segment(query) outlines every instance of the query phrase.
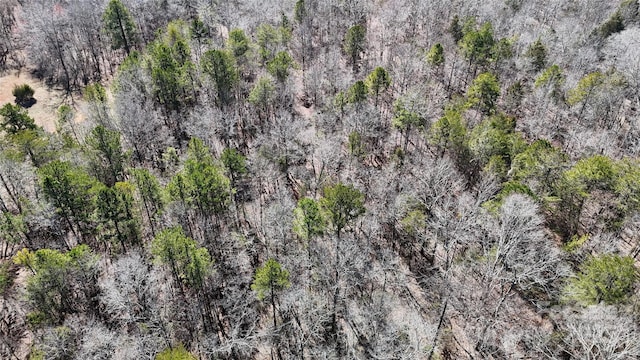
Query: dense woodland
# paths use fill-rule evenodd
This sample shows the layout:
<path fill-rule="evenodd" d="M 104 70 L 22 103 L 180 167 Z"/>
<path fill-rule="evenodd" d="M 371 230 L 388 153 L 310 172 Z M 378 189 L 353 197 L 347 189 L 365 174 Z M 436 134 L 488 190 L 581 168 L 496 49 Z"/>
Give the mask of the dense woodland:
<path fill-rule="evenodd" d="M 640 359 L 640 309 L 636 258 L 640 251 L 640 17 L 637 0 L 488 1 L 346 0 L 217 1 L 213 0 L 1 0 L 0 5 L 0 65 L 5 74 L 20 68 L 66 96 L 56 111 L 56 132 L 45 132 L 28 113 L 34 97 L 29 85 L 15 87 L 16 102 L 0 105 L 0 359 Z"/>

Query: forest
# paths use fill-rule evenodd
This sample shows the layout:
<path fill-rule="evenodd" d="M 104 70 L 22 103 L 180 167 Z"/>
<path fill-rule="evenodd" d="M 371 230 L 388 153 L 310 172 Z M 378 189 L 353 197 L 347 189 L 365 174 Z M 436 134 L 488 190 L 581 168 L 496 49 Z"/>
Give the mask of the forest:
<path fill-rule="evenodd" d="M 431 0 L 227 0 L 1 0 L 0 5 L 0 88 L 13 96 L 0 104 L 0 359 L 179 359 L 426 359 L 640 359 L 640 304 L 637 263 L 640 247 L 640 15 L 638 0 Z M 60 100 L 44 101 L 45 90 Z M 10 76 L 21 80 L 8 89 Z"/>

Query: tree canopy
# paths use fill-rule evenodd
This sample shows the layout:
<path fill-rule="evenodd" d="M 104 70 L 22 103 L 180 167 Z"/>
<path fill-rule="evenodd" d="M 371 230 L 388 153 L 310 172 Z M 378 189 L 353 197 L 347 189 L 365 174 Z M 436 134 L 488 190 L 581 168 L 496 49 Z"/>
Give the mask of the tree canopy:
<path fill-rule="evenodd" d="M 166 264 L 170 267 L 175 280 L 179 283 L 183 282 L 189 286 L 198 289 L 203 287 L 205 281 L 212 271 L 212 265 L 213 261 L 207 249 L 203 247 L 199 247 L 195 241 L 185 235 L 181 227 L 173 227 L 164 230 L 158 233 L 153 240 L 151 246 L 151 252 L 159 262 Z"/>
<path fill-rule="evenodd" d="M 327 217 L 329 222 L 333 228 L 338 234 L 354 220 L 365 213 L 364 200 L 364 194 L 350 185 L 339 183 L 335 185 L 328 186 L 323 189 L 323 197 L 320 201 L 323 210 L 327 213 Z"/>
<path fill-rule="evenodd" d="M 137 35 L 136 26 L 133 18 L 123 3 L 119 0 L 110 0 L 103 14 L 103 19 L 105 30 L 111 39 L 112 47 L 116 49 L 124 48 L 128 55 L 137 43 Z"/>
<path fill-rule="evenodd" d="M 0 108 L 0 116 L 2 116 L 4 121 L 0 125 L 0 129 L 8 134 L 13 135 L 25 130 L 36 130 L 37 128 L 34 119 L 29 116 L 26 110 L 19 106 L 8 103 Z"/>
<path fill-rule="evenodd" d="M 640 355 L 640 331 L 636 261 L 640 254 L 640 66 L 640 15 L 638 0 L 565 2 L 506 0 L 503 4 L 457 1 L 313 1 L 263 2 L 176 0 L 1 0 L 0 17 L 0 113 L 0 359 L 62 359 L 432 359 L 464 358 L 635 359 Z"/>
<path fill-rule="evenodd" d="M 233 97 L 233 88 L 238 80 L 238 73 L 235 67 L 232 55 L 225 51 L 221 50 L 209 50 L 203 54 L 201 61 L 201 65 L 203 72 L 209 76 L 215 85 L 217 100 L 220 107 L 229 105 Z"/>
<path fill-rule="evenodd" d="M 576 277 L 570 280 L 565 289 L 565 295 L 568 300 L 575 300 L 582 304 L 587 305 L 598 304 L 602 302 L 609 304 L 614 304 L 626 301 L 628 299 L 628 295 L 633 289 L 637 281 L 637 271 L 633 263 L 633 259 L 629 257 L 622 257 L 615 255 L 604 255 L 597 257 L 593 257 L 587 260 L 581 265 L 580 270 Z"/>
<path fill-rule="evenodd" d="M 354 71 L 357 69 L 360 58 L 365 49 L 366 33 L 366 28 L 361 25 L 355 25 L 350 27 L 346 33 L 344 39 L 344 46 L 343 44 L 344 51 L 348 57 L 349 61 L 352 65 Z"/>

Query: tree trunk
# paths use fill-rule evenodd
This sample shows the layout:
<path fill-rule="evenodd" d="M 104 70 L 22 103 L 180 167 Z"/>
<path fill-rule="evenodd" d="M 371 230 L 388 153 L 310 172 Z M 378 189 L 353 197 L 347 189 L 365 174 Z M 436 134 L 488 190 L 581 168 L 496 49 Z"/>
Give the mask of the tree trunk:
<path fill-rule="evenodd" d="M 122 17 L 118 8 L 116 6 L 117 17 L 118 21 L 118 25 L 124 42 L 125 49 L 127 56 L 130 54 L 130 45 L 129 45 L 122 21 Z"/>

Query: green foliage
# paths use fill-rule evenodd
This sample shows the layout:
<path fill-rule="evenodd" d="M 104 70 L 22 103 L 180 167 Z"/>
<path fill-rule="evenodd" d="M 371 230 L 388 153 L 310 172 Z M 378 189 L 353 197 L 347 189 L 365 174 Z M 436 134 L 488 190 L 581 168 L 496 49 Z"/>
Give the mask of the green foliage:
<path fill-rule="evenodd" d="M 8 137 L 10 144 L 14 150 L 24 158 L 28 158 L 34 166 L 38 167 L 45 163 L 58 157 L 54 144 L 51 140 L 51 136 L 44 132 L 43 129 L 38 127 L 37 129 L 33 130 L 29 129 L 20 131 Z"/>
<path fill-rule="evenodd" d="M 469 139 L 469 147 L 473 152 L 476 159 L 483 165 L 487 164 L 490 158 L 497 156 L 504 160 L 508 160 L 511 152 L 510 145 L 510 134 L 491 126 L 488 121 L 483 121 L 471 131 Z"/>
<path fill-rule="evenodd" d="M 348 146 L 349 152 L 352 156 L 357 157 L 362 157 L 365 153 L 365 145 L 363 141 L 362 137 L 360 133 L 356 131 L 352 131 L 349 135 L 348 140 Z"/>
<path fill-rule="evenodd" d="M 498 62 L 503 60 L 513 58 L 513 43 L 515 42 L 515 38 L 502 38 L 495 43 L 492 49 L 491 59 L 490 60 L 494 62 Z"/>
<path fill-rule="evenodd" d="M 321 207 L 326 214 L 328 222 L 338 234 L 355 219 L 365 213 L 364 200 L 364 194 L 350 185 L 346 185 L 339 183 L 332 186 L 328 186 L 323 189 L 323 197 L 320 201 Z"/>
<path fill-rule="evenodd" d="M 625 159 L 616 163 L 615 175 L 613 189 L 618 196 L 619 206 L 620 210 L 627 214 L 633 211 L 640 210 L 640 164 L 637 160 Z"/>
<path fill-rule="evenodd" d="M 601 124 L 608 123 L 610 127 L 614 117 L 611 112 L 615 112 L 613 102 L 616 97 L 623 96 L 622 93 L 627 91 L 629 85 L 625 77 L 613 68 L 606 73 L 594 72 L 583 77 L 578 83 L 575 88 L 568 90 L 566 103 L 572 106 L 578 105 L 578 119 L 581 120 L 585 109 L 591 109 L 593 114 L 590 118 L 597 121 Z"/>
<path fill-rule="evenodd" d="M 496 44 L 493 34 L 493 28 L 491 23 L 487 22 L 481 25 L 479 29 L 476 30 L 475 20 L 469 20 L 465 25 L 463 29 L 464 36 L 460 39 L 459 44 L 465 57 L 471 62 L 479 65 L 483 65 L 487 63 L 491 60 L 494 45 Z"/>
<path fill-rule="evenodd" d="M 105 124 L 111 127 L 113 127 L 112 115 L 110 113 L 106 89 L 98 83 L 94 83 L 87 86 L 83 91 L 83 98 L 86 102 L 88 106 L 88 115 L 98 124 Z"/>
<path fill-rule="evenodd" d="M 421 131 L 425 130 L 426 123 L 426 119 L 418 112 L 415 98 L 404 99 L 399 97 L 394 103 L 392 126 L 397 129 L 403 132 L 404 142 L 404 146 L 398 149 L 403 153 L 396 155 L 404 155 L 407 150 L 409 142 L 409 137 L 413 129 L 417 129 Z"/>
<path fill-rule="evenodd" d="M 2 262 L 0 265 L 0 296 L 4 295 L 5 291 L 10 288 L 13 282 L 15 275 L 10 268 L 11 262 Z"/>
<path fill-rule="evenodd" d="M 612 14 L 610 18 L 597 29 L 598 33 L 602 38 L 606 38 L 615 33 L 622 32 L 625 28 L 624 20 L 620 11 L 616 11 L 616 12 Z"/>
<path fill-rule="evenodd" d="M 246 35 L 242 29 L 234 28 L 229 33 L 229 37 L 227 41 L 227 46 L 229 50 L 236 60 L 245 57 L 250 49 L 250 39 Z"/>
<path fill-rule="evenodd" d="M 12 91 L 12 94 L 15 98 L 16 103 L 23 106 L 27 106 L 31 104 L 33 100 L 33 96 L 35 91 L 27 84 L 22 84 L 20 85 L 15 85 Z"/>
<path fill-rule="evenodd" d="M 189 32 L 183 23 L 175 21 L 168 24 L 166 33 L 147 47 L 146 67 L 150 72 L 153 92 L 158 102 L 168 111 L 178 111 L 193 101 L 195 71 L 195 67 L 190 58 L 191 51 L 184 33 Z"/>
<path fill-rule="evenodd" d="M 28 360 L 44 360 L 45 358 L 45 353 L 41 350 L 34 347 L 32 347 L 29 353 L 29 355 Z M 27 318 L 28 318 L 30 314 L 27 314 Z"/>
<path fill-rule="evenodd" d="M 536 140 L 525 149 L 514 157 L 511 164 L 511 178 L 516 181 L 521 181 L 528 184 L 541 196 L 546 196 L 551 193 L 554 185 L 559 181 L 568 162 L 568 157 L 560 150 L 553 146 L 547 140 Z"/>
<path fill-rule="evenodd" d="M 355 104 L 361 103 L 367 99 L 368 89 L 366 83 L 363 81 L 359 80 L 351 86 L 348 90 L 346 97 L 348 103 Z"/>
<path fill-rule="evenodd" d="M 40 311 L 33 311 L 26 314 L 26 323 L 32 328 L 36 329 L 41 327 L 46 324 L 47 320 L 47 315 Z M 33 359 L 44 360 L 44 353 L 37 351 L 35 351 L 30 354 L 29 360 Z"/>
<path fill-rule="evenodd" d="M 466 146 L 467 140 L 467 128 L 465 123 L 459 110 L 451 107 L 447 107 L 443 116 L 431 126 L 429 136 L 429 142 L 443 152 L 446 151 L 459 152 L 462 148 Z"/>
<path fill-rule="evenodd" d="M 571 253 L 577 250 L 589 240 L 589 236 L 590 235 L 586 234 L 581 236 L 576 235 L 572 236 L 570 240 L 563 246 L 563 249 L 567 252 Z"/>
<path fill-rule="evenodd" d="M 22 131 L 29 130 L 35 130 L 38 128 L 32 118 L 28 114 L 26 110 L 19 106 L 6 103 L 0 110 L 0 116 L 2 116 L 4 121 L 0 123 L 0 129 L 8 134 L 13 135 L 17 134 Z"/>
<path fill-rule="evenodd" d="M 126 251 L 127 244 L 135 244 L 139 243 L 140 235 L 139 221 L 135 213 L 134 196 L 133 198 L 134 187 L 129 183 L 123 182 L 118 182 L 112 187 L 100 186 L 96 192 L 96 211 L 100 224 L 99 233 L 101 238 L 107 241 L 117 241 L 121 246 L 123 251 Z"/>
<path fill-rule="evenodd" d="M 132 17 L 128 10 L 120 0 L 110 0 L 106 8 L 102 18 L 104 23 L 104 28 L 110 38 L 113 49 L 119 49 L 123 47 L 128 55 L 137 41 L 136 26 Z"/>
<path fill-rule="evenodd" d="M 65 253 L 49 249 L 41 249 L 34 252 L 23 253 L 18 257 L 14 258 L 14 262 L 22 264 L 27 257 L 34 274 L 28 278 L 26 287 L 28 300 L 35 310 L 40 313 L 39 317 L 45 317 L 43 323 L 56 324 L 62 322 L 66 315 L 78 310 L 91 299 L 98 273 L 98 256 L 93 253 L 87 245 L 79 245 Z"/>
<path fill-rule="evenodd" d="M 527 186 L 517 182 L 507 182 L 503 187 L 498 196 L 504 199 L 510 195 L 516 193 L 527 195 L 535 200 L 536 198 L 535 194 Z"/>
<path fill-rule="evenodd" d="M 498 114 L 491 116 L 482 123 L 484 123 L 491 128 L 496 129 L 505 133 L 511 134 L 515 132 L 516 126 L 516 119 L 503 113 L 498 113 Z"/>
<path fill-rule="evenodd" d="M 474 79 L 467 93 L 469 105 L 477 108 L 485 114 L 490 114 L 495 112 L 495 104 L 500 94 L 500 85 L 496 77 L 490 73 L 482 73 Z"/>
<path fill-rule="evenodd" d="M 121 145 L 119 132 L 105 128 L 104 126 L 98 125 L 89 133 L 85 140 L 89 148 L 90 160 L 90 166 L 93 173 L 102 183 L 108 186 L 113 186 L 117 181 L 123 181 L 126 158 Z"/>
<path fill-rule="evenodd" d="M 416 208 L 408 212 L 400 221 L 400 225 L 403 231 L 410 236 L 415 236 L 421 229 L 425 228 L 427 218 L 424 210 L 420 208 Z"/>
<path fill-rule="evenodd" d="M 579 160 L 573 167 L 564 173 L 564 178 L 567 182 L 575 185 L 584 191 L 589 191 L 594 188 L 608 190 L 612 188 L 617 175 L 616 167 L 613 161 L 608 157 L 600 155 L 593 156 Z"/>
<path fill-rule="evenodd" d="M 505 106 L 508 110 L 512 111 L 516 111 L 520 106 L 524 97 L 525 93 L 525 89 L 523 86 L 521 81 L 517 81 L 509 86 L 506 91 L 504 96 L 504 100 Z"/>
<path fill-rule="evenodd" d="M 174 199 L 183 201 L 186 205 L 195 207 L 204 215 L 219 215 L 223 213 L 227 210 L 230 200 L 230 180 L 224 175 L 223 171 L 220 167 L 215 165 L 208 148 L 204 145 L 200 139 L 192 138 L 189 144 L 188 151 L 188 157 L 183 170 L 174 176 L 168 186 L 169 193 Z"/>
<path fill-rule="evenodd" d="M 444 51 L 443 46 L 439 43 L 437 43 L 431 47 L 426 56 L 427 62 L 432 66 L 437 67 L 443 65 L 445 61 Z"/>
<path fill-rule="evenodd" d="M 333 101 L 333 104 L 343 115 L 345 107 L 348 103 L 348 98 L 344 91 L 339 91 L 336 95 Z"/>
<path fill-rule="evenodd" d="M 560 103 L 564 98 L 564 94 L 562 88 L 565 81 L 565 76 L 562 70 L 559 66 L 554 64 L 543 71 L 535 80 L 534 84 L 535 88 L 543 88 L 549 93 L 556 103 Z"/>
<path fill-rule="evenodd" d="M 462 116 L 464 105 L 459 99 L 455 99 L 452 103 L 446 106 L 442 117 L 431 125 L 427 137 L 428 143 L 440 152 L 439 156 L 444 156 L 446 152 L 455 164 L 457 169 L 463 174 L 468 181 L 475 182 L 479 173 L 480 169 L 477 163 L 473 160 L 473 156 L 468 143 L 469 138 L 467 126 Z"/>
<path fill-rule="evenodd" d="M 396 146 L 393 150 L 391 157 L 392 160 L 396 165 L 401 166 L 404 162 L 404 160 L 406 156 L 406 152 L 400 146 Z"/>
<path fill-rule="evenodd" d="M 293 27 L 288 18 L 283 12 L 281 15 L 281 23 L 278 29 L 279 34 L 280 38 L 280 43 L 284 46 L 286 46 L 289 42 L 291 40 Z"/>
<path fill-rule="evenodd" d="M 487 173 L 494 174 L 496 177 L 496 179 L 503 180 L 505 179 L 508 172 L 507 162 L 506 162 L 504 157 L 500 155 L 492 155 L 489 159 L 485 166 L 483 167 L 483 171 Z"/>
<path fill-rule="evenodd" d="M 251 91 L 249 95 L 248 100 L 251 104 L 255 106 L 264 114 L 269 113 L 268 109 L 275 99 L 275 87 L 273 81 L 270 77 L 261 77 L 256 83 L 254 87 Z"/>
<path fill-rule="evenodd" d="M 256 84 L 250 93 L 248 99 L 248 101 L 254 105 L 267 105 L 271 103 L 275 98 L 275 88 L 272 79 L 268 77 L 261 77 L 256 83 Z"/>
<path fill-rule="evenodd" d="M 580 80 L 575 88 L 569 90 L 567 98 L 567 103 L 572 106 L 587 100 L 591 95 L 599 86 L 603 84 L 605 80 L 605 76 L 600 72 L 594 72 L 587 75 Z"/>
<path fill-rule="evenodd" d="M 66 104 L 64 104 L 59 106 L 57 110 L 58 120 L 58 126 L 61 127 L 70 122 L 71 122 L 74 116 L 74 111 L 72 107 Z"/>
<path fill-rule="evenodd" d="M 231 148 L 225 148 L 222 153 L 220 159 L 228 173 L 232 179 L 236 179 L 243 175 L 247 173 L 246 162 L 246 158 L 240 153 L 236 150 Z"/>
<path fill-rule="evenodd" d="M 449 33 L 453 38 L 455 42 L 455 43 L 459 43 L 462 39 L 464 35 L 463 32 L 462 25 L 460 24 L 460 20 L 458 15 L 454 15 L 450 24 L 447 30 Z"/>
<path fill-rule="evenodd" d="M 161 352 L 156 355 L 155 359 L 158 360 L 198 360 L 195 356 L 187 351 L 181 343 L 178 347 L 168 348 Z"/>
<path fill-rule="evenodd" d="M 56 160 L 41 167 L 38 171 L 40 182 L 43 192 L 46 197 L 56 207 L 56 212 L 66 220 L 69 225 L 74 224 L 79 227 L 81 232 L 85 233 L 89 231 L 89 220 L 94 208 L 92 188 L 96 185 L 96 180 L 88 175 L 84 170 L 73 166 L 69 163 Z"/>
<path fill-rule="evenodd" d="M 140 51 L 132 50 L 124 59 L 118 67 L 116 71 L 115 75 L 111 84 L 111 89 L 113 93 L 119 93 L 123 88 L 123 83 L 129 85 L 129 80 L 133 78 L 139 78 L 141 69 L 145 68 L 148 62 Z M 145 70 L 149 70 L 148 66 Z"/>
<path fill-rule="evenodd" d="M 561 68 L 555 64 L 548 68 L 535 79 L 535 87 L 540 87 L 550 85 L 554 87 L 558 88 L 564 84 L 565 78 Z"/>
<path fill-rule="evenodd" d="M 276 293 L 290 287 L 289 274 L 287 270 L 282 268 L 280 264 L 276 260 L 271 258 L 261 267 L 257 269 L 251 289 L 256 292 L 258 300 L 263 300 L 268 293 L 272 300 Z"/>
<path fill-rule="evenodd" d="M 321 235 L 324 233 L 326 226 L 326 222 L 321 211 L 318 201 L 305 197 L 298 201 L 297 206 L 294 210 L 293 231 L 302 239 L 308 240 L 313 237 Z"/>
<path fill-rule="evenodd" d="M 289 75 L 289 70 L 294 64 L 293 58 L 285 51 L 280 51 L 275 55 L 273 59 L 267 62 L 267 70 L 278 82 L 283 83 L 285 82 Z"/>
<path fill-rule="evenodd" d="M 107 98 L 106 89 L 102 85 L 98 83 L 87 85 L 83 91 L 83 99 L 88 102 L 103 103 L 107 103 Z"/>
<path fill-rule="evenodd" d="M 469 147 L 478 161 L 483 166 L 489 162 L 492 157 L 497 156 L 502 159 L 507 167 L 510 166 L 511 158 L 521 151 L 525 147 L 522 139 L 519 134 L 514 132 L 515 126 L 515 119 L 503 114 L 499 114 L 490 117 L 482 122 L 472 130 L 469 139 Z"/>
<path fill-rule="evenodd" d="M 547 60 L 548 53 L 547 49 L 540 39 L 538 38 L 534 43 L 529 46 L 525 55 L 530 58 L 531 64 L 535 72 L 540 71 L 545 68 Z"/>
<path fill-rule="evenodd" d="M 521 194 L 526 195 L 535 200 L 537 197 L 535 193 L 526 185 L 520 182 L 512 180 L 504 183 L 502 188 L 494 197 L 483 204 L 486 209 L 495 214 L 497 214 L 502 206 L 505 199 L 513 194 Z"/>
<path fill-rule="evenodd" d="M 566 301 L 575 301 L 585 306 L 596 304 L 603 302 L 607 304 L 619 304 L 628 301 L 632 293 L 637 280 L 637 273 L 634 263 L 634 259 L 630 257 L 621 257 L 617 255 L 602 255 L 597 257 L 593 257 L 585 261 L 580 267 L 580 271 L 575 278 L 570 279 L 564 290 L 564 297 Z"/>
<path fill-rule="evenodd" d="M 407 104 L 403 99 L 399 99 L 394 102 L 394 109 L 392 121 L 392 126 L 398 129 L 403 131 L 407 131 L 412 128 L 417 128 L 422 129 L 425 125 L 426 120 L 418 113 L 411 108 L 412 103 Z"/>
<path fill-rule="evenodd" d="M 189 286 L 198 289 L 202 288 L 207 277 L 211 274 L 212 268 L 212 260 L 207 249 L 203 247 L 199 247 L 195 241 L 185 235 L 181 227 L 173 227 L 164 230 L 158 233 L 153 240 L 151 244 L 151 252 L 158 262 L 169 265 L 175 280 L 179 283 L 183 282 Z"/>
<path fill-rule="evenodd" d="M 0 214 L 0 238 L 4 241 L 9 244 L 16 244 L 22 241 L 24 235 L 27 231 L 27 227 L 25 223 L 25 214 L 14 214 L 9 211 L 2 211 Z"/>
<path fill-rule="evenodd" d="M 366 80 L 366 85 L 370 93 L 375 96 L 377 102 L 378 97 L 380 93 L 388 89 L 391 84 L 391 80 L 389 74 L 384 68 L 380 67 L 376 67 L 369 75 Z"/>
<path fill-rule="evenodd" d="M 345 53 L 348 57 L 349 61 L 352 65 L 354 72 L 357 68 L 360 58 L 361 54 L 364 52 L 366 44 L 365 45 L 366 37 L 366 28 L 362 25 L 358 24 L 353 26 L 347 30 L 344 38 L 343 49 Z"/>
<path fill-rule="evenodd" d="M 188 41 L 189 27 L 181 20 L 175 20 L 168 24 L 164 35 L 160 37 L 160 40 L 167 45 L 170 46 L 173 53 L 172 55 L 177 62 L 181 64 L 189 60 L 191 55 L 191 52 Z"/>
<path fill-rule="evenodd" d="M 132 70 L 137 69 L 141 67 L 143 58 L 141 52 L 134 50 L 127 55 L 118 68 L 118 75 L 121 75 Z M 118 82 L 116 77 L 116 80 L 112 87 L 116 92 L 118 89 Z"/>
<path fill-rule="evenodd" d="M 162 166 L 161 170 L 164 172 L 171 172 L 178 166 L 180 162 L 180 158 L 178 153 L 176 149 L 172 146 L 168 146 L 162 154 L 161 161 Z"/>
<path fill-rule="evenodd" d="M 162 189 L 156 177 L 147 170 L 143 168 L 138 169 L 132 169 L 131 174 L 133 175 L 134 181 L 141 199 L 142 199 L 146 211 L 150 221 L 151 221 L 164 210 L 165 202 Z"/>
<path fill-rule="evenodd" d="M 278 45 L 281 41 L 279 32 L 275 28 L 269 24 L 263 23 L 256 28 L 256 36 L 259 53 L 261 60 L 265 63 L 273 59 L 278 49 Z"/>
<path fill-rule="evenodd" d="M 294 20 L 299 23 L 303 23 L 301 22 L 306 18 L 307 14 L 307 13 L 304 0 L 297 0 L 294 7 Z"/>
<path fill-rule="evenodd" d="M 617 164 L 607 157 L 599 155 L 595 155 L 578 161 L 574 166 L 564 172 L 553 187 L 553 196 L 548 199 L 556 204 L 552 217 L 555 228 L 565 236 L 570 236 L 578 232 L 579 220 L 585 200 L 589 197 L 593 190 L 614 191 L 618 194 L 619 198 L 615 205 L 618 211 L 623 212 L 627 211 L 629 205 L 633 206 L 634 202 L 633 198 L 634 186 L 632 178 L 635 176 L 631 173 L 628 178 L 624 172 L 626 168 Z M 630 188 L 628 193 L 619 186 L 618 181 L 622 184 L 628 184 Z M 616 220 L 614 219 L 609 223 L 616 227 Z M 630 180 L 630 183 L 625 183 Z"/>
<path fill-rule="evenodd" d="M 546 169 L 539 171 L 536 169 L 541 166 L 559 162 L 558 160 L 563 163 L 567 161 L 566 156 L 560 152 L 561 151 L 554 147 L 546 140 L 536 140 L 521 153 L 516 156 L 512 164 L 512 178 L 519 180 L 530 178 L 538 178 Z"/>
<path fill-rule="evenodd" d="M 580 223 L 579 222 L 580 217 L 585 200 L 589 194 L 582 184 L 578 183 L 574 183 L 567 181 L 565 177 L 561 177 L 555 185 L 554 183 L 552 196 L 550 196 L 545 199 L 550 206 L 550 225 L 552 229 L 558 233 L 565 239 L 566 239 L 578 232 Z"/>
<path fill-rule="evenodd" d="M 563 236 L 567 237 L 575 234 L 578 230 L 580 216 L 585 199 L 589 196 L 590 192 L 595 189 L 610 190 L 613 185 L 613 181 L 616 176 L 614 163 L 608 158 L 600 155 L 596 155 L 579 161 L 571 168 L 563 173 L 556 183 L 553 188 L 553 193 L 557 199 L 551 198 L 556 203 L 552 213 L 553 225 L 556 231 L 560 232 Z"/>
<path fill-rule="evenodd" d="M 61 134 L 65 148 L 71 148 L 78 147 L 78 138 L 75 129 L 74 123 L 75 111 L 68 105 L 64 104 L 57 108 L 57 112 L 56 133 Z"/>
<path fill-rule="evenodd" d="M 206 38 L 210 36 L 210 32 L 209 29 L 202 20 L 198 17 L 194 17 L 191 22 L 190 29 L 190 37 L 199 41 Z"/>
<path fill-rule="evenodd" d="M 155 94 L 158 98 L 160 104 L 164 105 L 171 110 L 176 110 L 180 108 L 181 104 L 181 91 L 182 87 L 181 84 L 184 64 L 180 64 L 173 56 L 171 47 L 161 42 L 151 44 L 148 48 L 150 56 L 149 63 Z"/>
<path fill-rule="evenodd" d="M 13 256 L 12 260 L 16 265 L 25 266 L 29 268 L 35 274 L 35 254 L 28 249 L 24 248 L 15 253 L 17 254 Z"/>
<path fill-rule="evenodd" d="M 187 151 L 188 157 L 187 161 L 188 165 L 192 167 L 196 167 L 200 165 L 213 165 L 213 158 L 208 147 L 204 143 L 201 139 L 195 137 L 190 140 Z"/>
<path fill-rule="evenodd" d="M 238 81 L 238 73 L 235 67 L 234 60 L 232 56 L 229 52 L 221 50 L 209 50 L 202 55 L 201 63 L 201 67 L 204 74 L 208 75 L 215 85 L 217 95 L 216 100 L 219 108 L 230 104 L 233 98 L 233 88 Z"/>

